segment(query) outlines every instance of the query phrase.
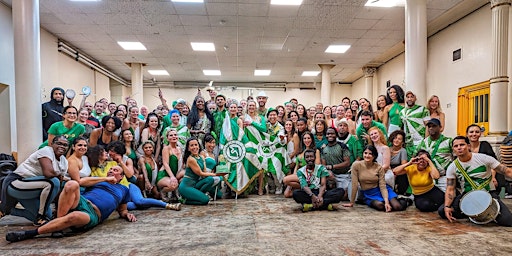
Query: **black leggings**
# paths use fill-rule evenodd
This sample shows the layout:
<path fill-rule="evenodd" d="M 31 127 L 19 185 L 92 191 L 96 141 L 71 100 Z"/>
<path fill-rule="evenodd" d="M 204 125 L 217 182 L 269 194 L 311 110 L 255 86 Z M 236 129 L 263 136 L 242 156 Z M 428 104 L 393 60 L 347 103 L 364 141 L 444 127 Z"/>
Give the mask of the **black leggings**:
<path fill-rule="evenodd" d="M 414 199 L 415 205 L 417 209 L 423 212 L 432 212 L 437 210 L 444 203 L 444 199 L 445 195 L 437 186 L 434 186 L 431 190 L 423 194 L 419 195 L 414 195 Z"/>
<path fill-rule="evenodd" d="M 408 205 L 406 200 L 404 199 L 402 199 L 392 198 L 389 202 L 391 206 L 393 211 L 405 211 Z M 377 200 L 372 200 L 370 203 L 370 207 L 380 211 L 385 211 L 385 203 L 381 201 Z"/>

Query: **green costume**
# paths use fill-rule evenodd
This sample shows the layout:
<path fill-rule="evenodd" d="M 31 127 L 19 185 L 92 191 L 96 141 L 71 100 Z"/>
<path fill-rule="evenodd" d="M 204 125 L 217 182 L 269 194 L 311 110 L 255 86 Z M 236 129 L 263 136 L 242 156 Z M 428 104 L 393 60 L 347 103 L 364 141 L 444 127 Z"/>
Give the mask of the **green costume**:
<path fill-rule="evenodd" d="M 219 143 L 219 140 L 222 129 L 223 123 L 225 118 L 227 114 L 227 110 L 225 107 L 224 110 L 220 111 L 216 110 L 213 114 L 214 118 L 214 135 L 216 138 L 216 142 Z"/>
<path fill-rule="evenodd" d="M 358 152 L 362 152 L 362 149 L 359 147 L 361 146 L 356 137 L 349 133 L 345 139 L 342 139 L 344 140 L 338 138 L 338 140 L 346 144 L 349 149 L 350 155 L 350 164 L 357 160 Z"/>
<path fill-rule="evenodd" d="M 186 125 L 178 124 L 178 126 L 175 126 L 171 124 L 170 125 L 164 128 L 162 133 L 163 139 L 163 143 L 164 145 L 168 145 L 169 143 L 166 136 L 167 132 L 171 129 L 175 129 L 177 131 L 178 139 L 178 144 L 181 148 L 185 148 L 186 142 L 191 136 L 190 132 L 187 126 Z"/>
<path fill-rule="evenodd" d="M 209 176 L 202 178 L 198 175 L 188 166 L 186 169 L 184 178 L 181 181 L 178 190 L 181 195 L 185 200 L 185 204 L 196 205 L 206 205 L 209 201 L 209 197 L 204 193 L 211 191 L 213 187 L 214 181 L 213 177 Z M 205 160 L 200 156 L 197 157 L 189 156 L 194 158 L 202 171 L 205 167 Z"/>
<path fill-rule="evenodd" d="M 439 172 L 441 176 L 444 176 L 448 167 L 451 163 L 453 161 L 451 143 L 452 139 L 443 135 L 439 135 L 441 136 L 436 140 L 432 140 L 430 136 L 421 141 L 421 142 L 416 149 L 414 156 L 421 149 L 425 150 L 431 154 L 432 160 Z"/>
<path fill-rule="evenodd" d="M 411 159 L 417 147 L 425 137 L 426 128 L 425 127 L 425 123 L 430 115 L 428 109 L 422 106 L 416 105 L 410 107 L 403 108 L 400 112 L 400 116 L 404 125 L 403 129 L 406 135 L 405 140 L 406 147 L 408 158 Z"/>
<path fill-rule="evenodd" d="M 51 125 L 47 133 L 55 136 L 59 136 L 62 135 L 66 137 L 70 145 L 72 144 L 77 137 L 85 133 L 85 126 L 77 122 L 73 123 L 72 127 L 68 128 L 64 126 L 64 121 L 60 121 Z M 48 146 L 48 139 L 39 146 L 39 149 L 44 148 L 42 147 Z"/>
<path fill-rule="evenodd" d="M 388 121 L 389 123 L 387 131 L 391 133 L 396 130 L 402 129 L 403 125 L 400 115 L 400 111 L 405 107 L 399 104 L 401 103 L 395 102 L 394 102 L 389 110 L 388 115 Z"/>

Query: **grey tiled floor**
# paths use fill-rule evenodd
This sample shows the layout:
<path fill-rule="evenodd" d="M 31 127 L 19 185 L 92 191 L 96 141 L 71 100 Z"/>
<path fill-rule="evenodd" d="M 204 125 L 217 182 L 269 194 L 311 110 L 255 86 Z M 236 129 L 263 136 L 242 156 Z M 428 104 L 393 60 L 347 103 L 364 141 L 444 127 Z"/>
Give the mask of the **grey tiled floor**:
<path fill-rule="evenodd" d="M 465 220 L 452 224 L 440 219 L 436 213 L 421 213 L 411 206 L 404 212 L 382 213 L 357 204 L 354 208 L 345 208 L 338 206 L 339 210 L 331 212 L 321 211 L 302 213 L 299 205 L 292 200 L 273 195 L 255 196 L 236 200 L 220 200 L 207 206 L 186 206 L 179 212 L 157 209 L 135 211 L 138 222 L 130 223 L 117 218 L 117 214 L 95 229 L 82 234 L 74 234 L 61 239 L 41 238 L 10 244 L 1 238 L 0 245 L 0 255 L 208 255 L 297 255 L 301 254 L 318 255 L 512 255 L 512 228 L 500 227 L 493 224 L 478 226 Z M 2 235 L 9 230 L 34 228 L 31 226 L 12 226 L 19 220 L 9 222 L 8 218 L 0 220 L 0 231 Z M 505 203 L 512 207 L 512 199 L 504 199 Z"/>

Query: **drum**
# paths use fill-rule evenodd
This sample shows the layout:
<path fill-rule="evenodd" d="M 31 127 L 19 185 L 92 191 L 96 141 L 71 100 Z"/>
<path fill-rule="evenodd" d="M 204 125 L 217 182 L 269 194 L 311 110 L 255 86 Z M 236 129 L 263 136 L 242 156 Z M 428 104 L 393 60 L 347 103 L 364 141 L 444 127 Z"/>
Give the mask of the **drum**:
<path fill-rule="evenodd" d="M 497 200 L 492 197 L 487 191 L 483 190 L 474 190 L 467 193 L 461 198 L 460 203 L 460 208 L 463 213 L 469 217 L 470 221 L 476 224 L 486 224 L 490 222 L 495 220 L 500 211 L 500 206 Z"/>

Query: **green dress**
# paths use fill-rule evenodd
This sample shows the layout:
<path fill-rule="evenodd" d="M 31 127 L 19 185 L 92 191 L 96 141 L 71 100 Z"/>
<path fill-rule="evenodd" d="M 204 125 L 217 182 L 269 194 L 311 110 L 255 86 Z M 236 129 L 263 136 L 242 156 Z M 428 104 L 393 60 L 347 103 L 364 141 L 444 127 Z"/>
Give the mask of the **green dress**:
<path fill-rule="evenodd" d="M 390 134 L 396 130 L 402 129 L 403 124 L 400 115 L 400 111 L 405 107 L 396 102 L 394 102 L 389 110 L 388 117 L 389 123 L 388 130 L 387 128 L 388 134 Z"/>

